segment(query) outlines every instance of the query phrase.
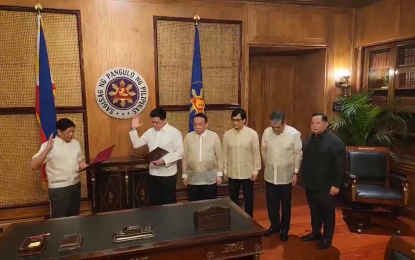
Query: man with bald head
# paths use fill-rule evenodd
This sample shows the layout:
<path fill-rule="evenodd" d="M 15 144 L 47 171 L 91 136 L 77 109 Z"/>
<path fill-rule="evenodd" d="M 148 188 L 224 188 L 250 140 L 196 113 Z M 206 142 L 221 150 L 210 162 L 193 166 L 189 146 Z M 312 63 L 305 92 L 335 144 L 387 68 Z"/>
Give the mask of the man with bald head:
<path fill-rule="evenodd" d="M 311 126 L 312 134 L 305 143 L 303 159 L 301 167 L 302 180 L 306 193 L 307 201 L 309 205 L 311 217 L 312 232 L 300 239 L 303 241 L 309 241 L 318 240 L 317 249 L 326 249 L 331 245 L 335 227 L 335 214 L 336 202 L 335 197 L 339 192 L 340 187 L 343 185 L 343 177 L 345 173 L 345 163 L 346 149 L 344 144 L 340 138 L 328 130 L 328 119 L 326 115 L 322 113 L 314 113 L 311 119 Z M 324 229 L 323 236 L 321 233 L 322 226 Z"/>

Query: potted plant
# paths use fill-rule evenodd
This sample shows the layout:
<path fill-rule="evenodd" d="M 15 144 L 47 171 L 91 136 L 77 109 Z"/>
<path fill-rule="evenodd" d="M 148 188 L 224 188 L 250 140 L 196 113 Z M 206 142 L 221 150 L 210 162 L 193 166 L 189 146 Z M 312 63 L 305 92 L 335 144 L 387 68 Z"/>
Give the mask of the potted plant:
<path fill-rule="evenodd" d="M 347 146 L 378 146 L 389 147 L 393 152 L 397 141 L 394 134 L 397 132 L 406 133 L 407 124 L 406 119 L 412 115 L 406 112 L 403 104 L 398 100 L 393 100 L 385 102 L 385 104 L 377 104 L 372 101 L 373 92 L 361 92 L 348 97 L 339 97 L 338 100 L 340 107 L 340 111 L 336 117 L 330 122 L 330 128 L 344 141 Z M 391 152 L 392 158 L 396 160 L 396 154 Z"/>

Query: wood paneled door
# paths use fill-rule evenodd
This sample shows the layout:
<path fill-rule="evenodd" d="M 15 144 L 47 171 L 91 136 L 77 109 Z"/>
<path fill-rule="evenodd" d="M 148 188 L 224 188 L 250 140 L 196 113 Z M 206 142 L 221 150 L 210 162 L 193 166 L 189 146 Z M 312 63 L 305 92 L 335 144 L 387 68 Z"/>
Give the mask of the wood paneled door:
<path fill-rule="evenodd" d="M 250 64 L 250 106 L 248 121 L 249 119 L 249 125 L 256 130 L 261 137 L 264 130 L 266 128 L 270 125 L 270 115 L 273 111 L 280 110 L 286 112 L 287 124 L 292 124 L 293 106 L 293 92 L 295 84 L 296 61 L 296 57 L 252 57 Z"/>
<path fill-rule="evenodd" d="M 326 65 L 326 49 L 322 48 L 309 51 L 296 53 L 290 52 L 290 56 L 250 56 L 249 87 L 249 100 L 248 125 L 257 131 L 261 138 L 264 129 L 270 125 L 270 115 L 273 111 L 280 110 L 285 112 L 286 116 L 286 123 L 300 131 L 304 140 L 311 133 L 310 128 L 310 120 L 312 113 L 319 112 L 324 112 L 325 104 L 324 100 Z"/>

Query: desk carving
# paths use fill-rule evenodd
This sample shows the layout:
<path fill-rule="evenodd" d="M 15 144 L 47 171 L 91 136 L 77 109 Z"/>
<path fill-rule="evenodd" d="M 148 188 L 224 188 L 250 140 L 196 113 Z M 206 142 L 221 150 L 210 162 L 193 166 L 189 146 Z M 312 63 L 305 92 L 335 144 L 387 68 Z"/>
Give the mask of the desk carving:
<path fill-rule="evenodd" d="M 91 186 L 87 188 L 92 192 L 89 195 L 91 199 L 92 209 L 92 213 L 98 213 L 136 208 L 147 207 L 152 205 L 148 190 L 149 186 L 149 162 L 133 156 L 127 157 L 113 157 L 106 161 L 95 165 L 88 170 Z M 181 172 L 179 163 L 178 167 L 176 191 L 177 201 L 188 201 L 188 196 L 186 187 L 182 185 Z M 218 187 L 218 197 L 228 196 L 228 188 L 225 184 Z M 108 203 L 108 198 L 110 191 L 113 195 L 112 203 Z M 91 157 L 91 162 L 95 159 Z"/>
<path fill-rule="evenodd" d="M 109 192 L 108 198 L 108 202 L 109 204 L 113 204 L 113 200 L 114 196 L 112 192 Z"/>
<path fill-rule="evenodd" d="M 99 164 L 90 170 L 92 190 L 92 209 L 93 213 L 97 213 L 152 206 L 149 195 L 147 191 L 148 187 L 148 179 L 149 175 L 148 170 L 149 166 L 147 162 L 135 158 L 123 157 L 114 157 L 109 160 Z"/>
<path fill-rule="evenodd" d="M 223 253 L 231 253 L 241 251 L 245 250 L 244 249 L 244 243 L 243 241 L 241 242 L 233 243 L 229 244 L 225 244 L 224 247 Z"/>
<path fill-rule="evenodd" d="M 215 255 L 214 256 L 214 252 L 210 251 L 208 252 L 207 252 L 206 256 L 206 260 L 213 260 Z"/>
<path fill-rule="evenodd" d="M 256 244 L 254 247 L 254 252 L 261 252 L 262 250 L 262 246 L 260 244 Z"/>
<path fill-rule="evenodd" d="M 194 211 L 194 225 L 196 230 L 199 231 L 215 229 L 230 227 L 231 223 L 230 222 L 230 208 L 216 205 L 212 205 L 202 209 Z"/>

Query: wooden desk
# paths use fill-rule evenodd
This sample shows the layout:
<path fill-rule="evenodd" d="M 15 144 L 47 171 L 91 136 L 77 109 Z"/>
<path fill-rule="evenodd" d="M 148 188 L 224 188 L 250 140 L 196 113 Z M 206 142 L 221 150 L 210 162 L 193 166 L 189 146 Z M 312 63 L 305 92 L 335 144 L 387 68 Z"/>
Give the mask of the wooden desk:
<path fill-rule="evenodd" d="M 385 260 L 411 259 L 415 259 L 415 237 L 393 235 L 388 242 L 387 247 L 385 251 Z"/>
<path fill-rule="evenodd" d="M 2 259 L 12 260 L 18 258 L 18 249 L 26 237 L 47 233 L 51 233 L 45 249 L 40 255 L 26 259 L 110 259 L 126 259 L 149 260 L 185 260 L 242 259 L 258 259 L 262 251 L 262 235 L 265 230 L 227 197 L 216 200 L 193 202 L 104 213 L 94 215 L 47 220 L 25 223 L 12 224 L 0 238 L 0 250 Z M 214 230 L 197 232 L 193 225 L 193 211 L 211 205 L 231 206 L 231 227 Z M 151 239 L 112 244 L 112 232 L 131 225 L 153 226 L 155 237 Z M 59 252 L 58 248 L 62 238 L 66 235 L 75 233 L 83 234 L 83 242 L 82 249 L 68 252 Z"/>
<path fill-rule="evenodd" d="M 147 161 L 133 156 L 127 156 L 123 157 L 113 157 L 107 161 L 97 165 L 90 170 L 91 196 L 91 207 L 93 213 L 98 213 L 122 210 L 134 208 L 139 208 L 151 206 L 152 202 L 148 192 L 149 164 Z M 178 162 L 178 169 L 176 187 L 176 195 L 178 201 L 188 200 L 187 187 L 183 185 L 181 175 L 181 162 Z M 218 197 L 229 197 L 228 184 L 225 182 L 218 187 Z M 242 196 L 240 196 L 242 205 Z M 260 186 L 258 182 L 256 186 Z M 91 161 L 95 160 L 92 157 Z"/>
<path fill-rule="evenodd" d="M 92 194 L 91 203 L 92 213 L 98 213 L 151 206 L 151 201 L 148 192 L 148 187 L 149 165 L 147 161 L 131 156 L 126 157 L 114 157 L 104 162 L 97 165 L 90 170 Z"/>

